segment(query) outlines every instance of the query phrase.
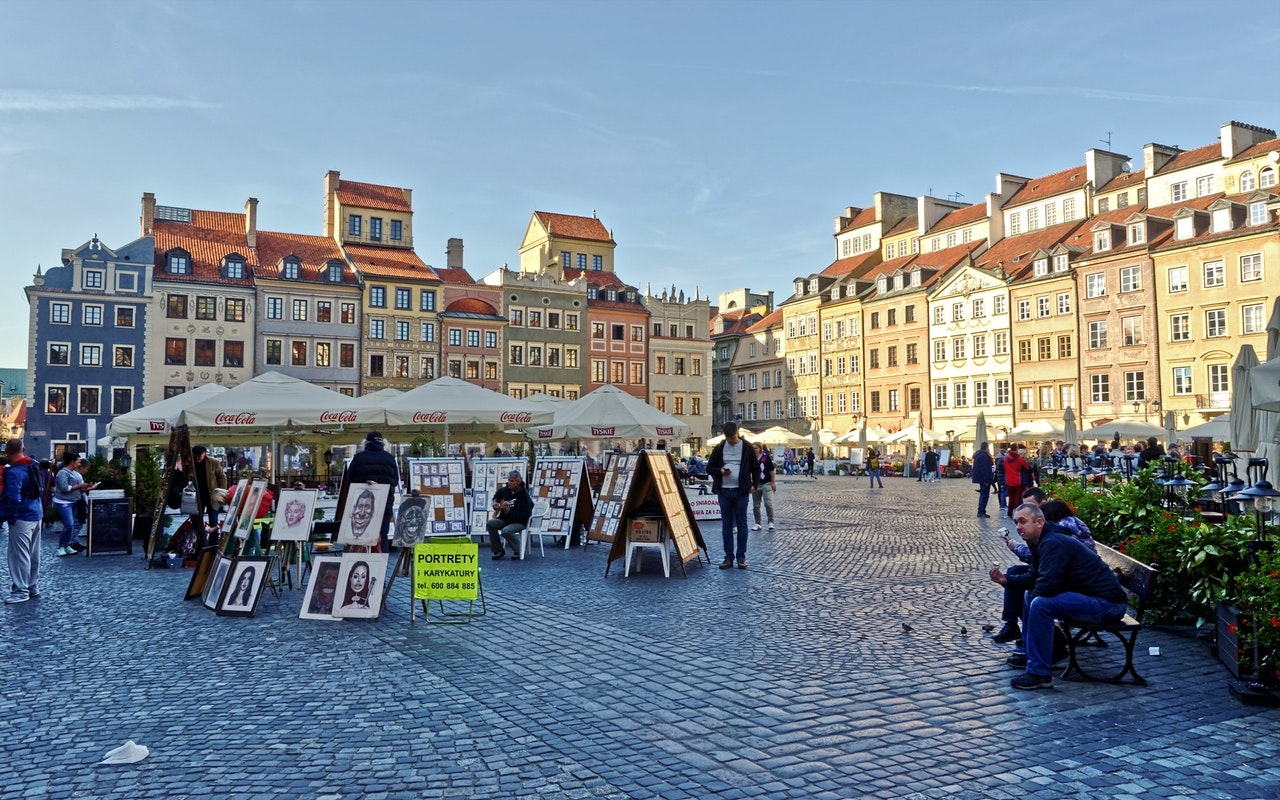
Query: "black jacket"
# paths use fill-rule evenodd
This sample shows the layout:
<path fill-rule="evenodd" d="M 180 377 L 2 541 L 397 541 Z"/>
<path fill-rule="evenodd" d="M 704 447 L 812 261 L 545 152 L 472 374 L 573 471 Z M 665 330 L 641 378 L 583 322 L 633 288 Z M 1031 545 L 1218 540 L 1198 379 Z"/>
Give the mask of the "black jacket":
<path fill-rule="evenodd" d="M 1035 576 L 1035 592 L 1037 596 L 1052 597 L 1068 591 L 1113 602 L 1125 602 L 1127 595 L 1109 566 L 1094 552 L 1076 538 L 1047 522 L 1038 543 L 1031 546 Z"/>
<path fill-rule="evenodd" d="M 508 524 L 528 524 L 533 512 L 533 502 L 523 482 L 518 489 L 513 491 L 508 485 L 501 486 L 494 494 L 493 501 L 495 505 L 505 500 L 511 502 L 506 513 L 497 516 Z"/>
<path fill-rule="evenodd" d="M 379 441 L 366 441 L 364 449 L 353 457 L 347 473 L 348 484 L 358 484 L 370 482 L 389 485 L 395 488 L 399 482 L 399 474 L 397 462 L 394 456 L 385 450 L 384 444 Z"/>
<path fill-rule="evenodd" d="M 752 445 L 744 439 L 739 439 L 743 449 L 742 461 L 738 466 L 738 488 L 743 489 L 753 489 L 760 483 L 759 476 L 759 465 Z M 707 462 L 707 471 L 713 482 L 713 491 L 717 492 L 721 490 L 722 476 L 722 469 L 725 465 L 723 453 L 725 442 L 721 441 L 713 450 Z"/>

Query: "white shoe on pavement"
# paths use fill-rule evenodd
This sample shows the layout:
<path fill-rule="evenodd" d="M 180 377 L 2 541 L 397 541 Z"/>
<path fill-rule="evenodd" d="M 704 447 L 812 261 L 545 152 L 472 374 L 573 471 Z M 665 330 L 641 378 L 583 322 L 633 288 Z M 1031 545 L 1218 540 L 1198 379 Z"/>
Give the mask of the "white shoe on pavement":
<path fill-rule="evenodd" d="M 761 530 L 761 525 L 757 523 L 752 528 L 753 531 L 757 531 Z"/>
<path fill-rule="evenodd" d="M 768 530 L 772 531 L 776 530 L 774 523 L 770 522 L 768 525 Z"/>

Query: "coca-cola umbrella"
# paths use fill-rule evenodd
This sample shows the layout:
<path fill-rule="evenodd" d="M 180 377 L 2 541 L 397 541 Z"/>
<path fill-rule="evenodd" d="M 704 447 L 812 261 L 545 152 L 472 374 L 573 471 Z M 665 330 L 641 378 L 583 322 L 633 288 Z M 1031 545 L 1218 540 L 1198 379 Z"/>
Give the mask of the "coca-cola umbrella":
<path fill-rule="evenodd" d="M 417 428 L 442 427 L 446 445 L 451 433 L 493 434 L 512 429 L 550 423 L 554 413 L 545 406 L 514 398 L 459 379 L 445 376 L 409 390 L 380 404 L 388 428 Z"/>
<path fill-rule="evenodd" d="M 553 421 L 526 430 L 526 434 L 535 441 L 547 441 L 571 439 L 683 439 L 690 435 L 691 430 L 688 424 L 611 385 L 604 385 L 573 402 L 566 408 L 555 413 Z"/>
<path fill-rule="evenodd" d="M 181 394 L 175 395 L 115 417 L 110 422 L 107 431 L 109 436 L 118 439 L 130 439 L 134 445 L 167 442 L 171 428 L 177 423 L 183 410 L 211 397 L 228 391 L 227 387 L 209 382 Z"/>
<path fill-rule="evenodd" d="M 354 398 L 278 372 L 267 372 L 185 409 L 178 420 L 192 429 L 194 435 L 201 429 L 331 429 L 355 426 L 362 429 L 382 424 L 384 416 L 380 408 L 363 405 Z"/>

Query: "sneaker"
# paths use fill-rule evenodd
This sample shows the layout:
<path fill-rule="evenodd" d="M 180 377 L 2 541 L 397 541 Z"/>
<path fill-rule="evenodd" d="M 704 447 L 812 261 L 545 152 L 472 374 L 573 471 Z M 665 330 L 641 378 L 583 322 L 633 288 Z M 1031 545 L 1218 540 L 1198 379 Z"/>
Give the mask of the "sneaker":
<path fill-rule="evenodd" d="M 1009 666 L 1017 668 L 1024 668 L 1027 664 L 1027 655 L 1024 653 L 1014 653 L 1007 658 L 1006 663 Z"/>
<path fill-rule="evenodd" d="M 16 604 L 26 602 L 31 598 L 26 595 L 11 594 L 5 598 L 4 602 L 7 604 Z"/>
<path fill-rule="evenodd" d="M 81 552 L 87 549 L 87 546 L 77 540 L 72 542 L 69 547 L 76 552 Z"/>
<path fill-rule="evenodd" d="M 744 560 L 739 560 L 737 563 L 737 568 L 744 570 L 748 568 L 748 563 Z"/>
<path fill-rule="evenodd" d="M 775 525 L 773 522 L 769 522 L 767 527 L 769 531 L 775 531 L 776 529 Z"/>
<path fill-rule="evenodd" d="M 494 560 L 499 560 L 505 558 L 505 551 L 500 551 L 493 553 L 492 558 Z"/>
<path fill-rule="evenodd" d="M 762 529 L 760 523 L 759 525 L 758 523 L 753 526 L 751 530 L 755 531 L 759 531 Z"/>
<path fill-rule="evenodd" d="M 1019 628 L 1016 624 L 1013 625 L 1006 623 L 997 634 L 992 637 L 993 642 L 1000 643 L 1005 643 L 1012 642 L 1020 638 L 1021 634 Z"/>
<path fill-rule="evenodd" d="M 1033 690 L 1043 688 L 1052 688 L 1052 676 L 1042 676 L 1025 673 L 1011 681 L 1012 688 L 1027 690 Z"/>
<path fill-rule="evenodd" d="M 719 569 L 724 570 L 729 569 L 733 567 L 733 563 L 732 559 L 727 558 L 719 565 Z"/>
<path fill-rule="evenodd" d="M 984 512 L 978 512 L 976 517 L 983 518 L 990 518 L 990 515 Z"/>
<path fill-rule="evenodd" d="M 56 554 L 58 557 L 62 557 L 70 555 L 73 555 L 77 552 L 69 546 L 62 546 L 57 549 Z"/>

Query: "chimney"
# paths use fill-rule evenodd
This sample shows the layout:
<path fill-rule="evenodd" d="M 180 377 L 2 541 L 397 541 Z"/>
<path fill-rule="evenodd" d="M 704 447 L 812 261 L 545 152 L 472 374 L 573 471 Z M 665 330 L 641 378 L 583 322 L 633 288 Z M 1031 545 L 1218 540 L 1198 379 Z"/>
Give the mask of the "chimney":
<path fill-rule="evenodd" d="M 1144 169 L 1144 174 L 1147 179 L 1152 177 L 1182 150 L 1176 147 L 1153 143 L 1145 144 L 1143 149 Z"/>
<path fill-rule="evenodd" d="M 453 237 L 448 239 L 446 253 L 446 268 L 453 269 L 464 269 L 463 251 L 464 247 L 462 238 Z"/>
<path fill-rule="evenodd" d="M 406 204 L 411 210 L 412 206 L 412 189 L 404 188 L 402 190 Z"/>
<path fill-rule="evenodd" d="M 149 192 L 145 192 L 142 196 L 141 203 L 142 209 L 140 220 L 141 230 L 141 236 L 151 235 L 153 233 L 156 210 L 156 202 L 154 193 Z"/>
<path fill-rule="evenodd" d="M 996 176 L 996 194 L 1002 198 L 1001 207 L 1006 202 L 1024 186 L 1028 183 L 1029 179 L 1005 173 L 998 173 Z"/>
<path fill-rule="evenodd" d="M 338 212 L 336 194 L 340 186 L 340 172 L 336 170 L 330 170 L 326 173 L 324 181 L 325 201 L 323 228 L 323 235 L 327 238 L 336 238 L 340 228 L 337 216 Z"/>
<path fill-rule="evenodd" d="M 1098 190 L 1123 172 L 1123 164 L 1128 160 L 1127 156 L 1098 149 L 1092 148 L 1085 152 L 1087 177 L 1090 182 L 1094 191 Z"/>
<path fill-rule="evenodd" d="M 258 199 L 250 197 L 246 202 L 245 207 L 245 217 L 246 239 L 248 248 L 252 249 L 256 248 L 256 237 L 257 227 L 256 220 Z"/>
<path fill-rule="evenodd" d="M 1223 124 L 1220 129 L 1220 142 L 1223 159 L 1231 159 L 1251 146 L 1276 137 L 1276 131 L 1235 121 L 1230 121 Z"/>

